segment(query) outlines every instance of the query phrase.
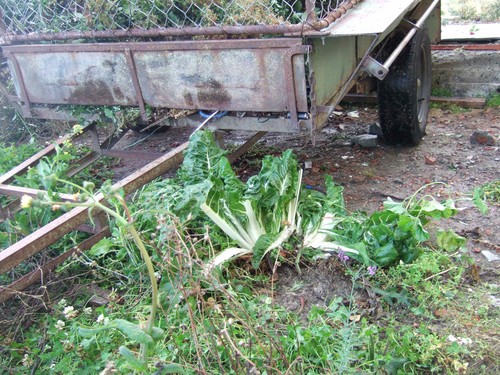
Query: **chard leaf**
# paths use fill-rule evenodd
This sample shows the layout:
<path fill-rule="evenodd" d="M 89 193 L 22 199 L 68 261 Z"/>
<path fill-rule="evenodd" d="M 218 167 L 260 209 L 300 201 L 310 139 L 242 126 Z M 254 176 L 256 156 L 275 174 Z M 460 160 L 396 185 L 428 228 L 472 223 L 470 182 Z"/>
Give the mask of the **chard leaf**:
<path fill-rule="evenodd" d="M 272 250 L 281 246 L 288 240 L 295 230 L 294 226 L 287 226 L 281 233 L 277 234 L 266 234 L 262 235 L 256 243 L 253 249 L 252 265 L 255 269 L 259 268 L 261 262 L 265 255 Z"/>
<path fill-rule="evenodd" d="M 404 214 L 399 217 L 398 224 L 398 229 L 404 233 L 403 238 L 408 236 L 412 236 L 416 240 L 420 242 L 425 241 L 429 239 L 429 235 L 423 228 L 420 220 L 419 219 L 408 214 Z"/>
<path fill-rule="evenodd" d="M 279 157 L 266 156 L 262 163 L 262 167 L 258 175 L 253 176 L 247 181 L 246 188 L 243 200 L 250 200 L 256 203 L 255 206 L 259 211 L 258 215 L 266 233 L 279 233 L 285 223 L 291 220 L 295 220 L 294 210 L 297 193 L 300 189 L 301 179 L 298 169 L 298 164 L 291 150 L 287 150 Z"/>
<path fill-rule="evenodd" d="M 402 202 L 394 202 L 392 198 L 388 197 L 384 203 L 383 202 L 384 209 L 394 213 L 397 214 L 403 214 L 407 211 L 406 210 Z"/>
<path fill-rule="evenodd" d="M 343 194 L 343 187 L 334 183 L 332 176 L 328 175 L 325 175 L 326 194 L 325 205 L 326 203 L 325 211 L 332 213 L 336 213 L 339 215 L 346 215 L 345 202 Z"/>
<path fill-rule="evenodd" d="M 404 244 L 398 249 L 399 257 L 404 263 L 410 263 L 417 259 L 423 252 L 422 248 L 419 247 L 414 244 L 412 246 L 408 246 L 408 244 Z"/>
<path fill-rule="evenodd" d="M 457 250 L 464 246 L 467 242 L 467 239 L 457 234 L 452 230 L 447 230 L 445 231 L 441 230 L 436 233 L 436 241 L 438 246 L 445 251 L 452 252 Z"/>
<path fill-rule="evenodd" d="M 236 242 L 243 248 L 247 250 L 252 250 L 253 244 L 249 243 L 241 234 L 244 230 L 239 222 L 228 222 L 216 212 L 208 205 L 204 202 L 201 206 L 201 208 L 210 219 L 232 239 Z"/>
<path fill-rule="evenodd" d="M 411 210 L 413 214 L 418 217 L 424 222 L 422 213 L 431 217 L 435 219 L 448 218 L 456 214 L 458 211 L 452 199 L 447 199 L 444 203 L 440 203 L 433 198 L 430 199 L 425 199 L 420 202 L 420 205 Z"/>
<path fill-rule="evenodd" d="M 360 252 L 359 251 L 355 249 L 355 245 L 348 247 L 335 242 L 325 242 L 327 241 L 315 244 L 318 246 L 312 246 L 313 248 L 320 249 L 327 252 L 343 252 L 351 254 L 357 254 Z"/>
<path fill-rule="evenodd" d="M 335 235 L 333 232 L 335 227 L 346 219 L 347 217 L 343 195 L 343 187 L 335 184 L 331 176 L 325 175 L 326 194 L 313 190 L 304 190 L 301 196 L 299 207 L 299 215 L 302 219 L 300 232 L 304 235 L 303 247 L 321 248 L 318 244 L 333 239 Z"/>
<path fill-rule="evenodd" d="M 389 265 L 397 260 L 399 255 L 397 250 L 395 248 L 393 243 L 388 243 L 383 246 L 376 248 L 373 252 L 372 258 L 375 263 L 381 267 L 385 267 L 385 266 Z"/>
<path fill-rule="evenodd" d="M 184 160 L 177 173 L 177 179 L 181 181 L 186 185 L 199 183 L 213 175 L 224 176 L 229 179 L 237 179 L 226 157 L 227 151 L 223 150 L 217 146 L 212 132 L 206 131 L 198 131 L 191 135 L 188 147 L 184 155 Z"/>

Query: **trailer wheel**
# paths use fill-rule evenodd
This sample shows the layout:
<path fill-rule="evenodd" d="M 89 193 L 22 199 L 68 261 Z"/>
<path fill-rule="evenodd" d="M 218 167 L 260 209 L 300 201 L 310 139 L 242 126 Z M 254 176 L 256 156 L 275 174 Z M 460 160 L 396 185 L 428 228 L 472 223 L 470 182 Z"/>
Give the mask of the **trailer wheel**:
<path fill-rule="evenodd" d="M 385 141 L 390 144 L 417 145 L 425 134 L 430 103 L 432 66 L 431 65 L 431 53 L 429 36 L 425 29 L 420 29 L 392 65 L 385 79 L 378 82 L 378 104 L 380 124 Z"/>

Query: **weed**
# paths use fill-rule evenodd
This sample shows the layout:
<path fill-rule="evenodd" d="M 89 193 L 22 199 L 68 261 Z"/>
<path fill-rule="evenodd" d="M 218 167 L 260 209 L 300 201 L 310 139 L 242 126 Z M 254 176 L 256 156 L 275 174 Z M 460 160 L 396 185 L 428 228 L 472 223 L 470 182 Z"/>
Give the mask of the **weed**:
<path fill-rule="evenodd" d="M 455 104 L 451 104 L 443 103 L 432 102 L 430 106 L 430 108 L 435 109 L 442 109 L 443 111 L 447 111 L 452 114 L 457 114 L 466 113 L 471 111 L 471 109 L 462 107 Z"/>
<path fill-rule="evenodd" d="M 479 2 L 472 0 L 451 0 L 449 1 L 443 2 L 444 9 L 450 13 L 450 15 L 456 16 L 463 20 L 482 21 L 497 21 L 500 17 L 500 0 L 488 0 Z"/>
<path fill-rule="evenodd" d="M 493 94 L 487 98 L 486 107 L 496 108 L 500 107 L 500 94 L 498 93 Z M 499 5 L 500 7 L 500 4 Z"/>
<path fill-rule="evenodd" d="M 35 143 L 34 139 L 31 139 L 29 142 L 18 145 L 10 145 L 0 144 L 0 175 L 1 175 L 7 172 L 11 169 L 30 157 L 40 150 L 40 146 Z"/>
<path fill-rule="evenodd" d="M 453 96 L 453 92 L 448 88 L 442 87 L 433 87 L 431 93 L 431 95 L 439 97 L 451 97 Z"/>
<path fill-rule="evenodd" d="M 500 203 L 500 180 L 495 180 L 485 184 L 475 189 L 473 195 L 476 202 L 485 204 L 484 202 Z M 487 210 L 486 206 L 483 211 Z"/>

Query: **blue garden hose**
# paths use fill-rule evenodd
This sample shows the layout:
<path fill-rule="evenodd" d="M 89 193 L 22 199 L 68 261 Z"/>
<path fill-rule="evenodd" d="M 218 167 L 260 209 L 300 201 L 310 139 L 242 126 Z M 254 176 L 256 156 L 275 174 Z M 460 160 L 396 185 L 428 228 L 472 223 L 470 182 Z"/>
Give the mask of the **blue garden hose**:
<path fill-rule="evenodd" d="M 226 115 L 227 113 L 227 111 L 223 111 L 213 116 L 214 119 L 218 119 Z M 199 110 L 199 115 L 204 118 L 207 118 L 211 116 L 211 114 L 207 114 L 207 113 L 201 110 Z"/>

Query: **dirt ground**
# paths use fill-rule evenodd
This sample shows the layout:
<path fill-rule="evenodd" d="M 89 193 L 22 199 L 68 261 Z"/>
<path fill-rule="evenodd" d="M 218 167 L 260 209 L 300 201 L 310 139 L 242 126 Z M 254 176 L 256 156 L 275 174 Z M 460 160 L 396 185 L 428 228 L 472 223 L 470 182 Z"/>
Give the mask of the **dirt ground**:
<path fill-rule="evenodd" d="M 389 197 L 395 200 L 402 200 L 426 185 L 424 192 L 444 199 L 449 197 L 459 201 L 457 205 L 463 209 L 456 217 L 436 224 L 441 228 L 451 228 L 468 239 L 468 250 L 479 266 L 480 280 L 497 283 L 499 261 L 488 261 L 482 251 L 488 251 L 498 256 L 500 249 L 500 206 L 491 204 L 488 214 L 482 215 L 469 200 L 474 188 L 500 178 L 500 108 L 464 110 L 455 108 L 447 109 L 431 109 L 426 135 L 418 147 L 400 147 L 384 145 L 381 141 L 374 148 L 364 148 L 351 142 L 354 136 L 367 133 L 370 125 L 378 123 L 376 107 L 351 106 L 343 108 L 341 115 L 336 115 L 317 137 L 316 144 L 312 146 L 309 134 L 268 134 L 234 165 L 243 180 L 259 170 L 261 158 L 267 153 L 279 154 L 283 150 L 292 148 L 305 167 L 304 184 L 321 189 L 325 173 L 332 175 L 335 181 L 345 187 L 344 192 L 348 209 L 371 212 L 381 207 L 384 200 Z M 306 270 L 300 275 L 292 267 L 281 267 L 277 276 L 279 291 L 276 296 L 277 302 L 294 311 L 307 312 L 312 304 L 323 306 L 335 296 L 347 296 L 351 292 L 350 278 L 343 277 L 343 272 L 331 272 L 337 265 L 333 259 Z M 129 131 L 117 147 L 128 147 L 132 149 L 153 152 L 163 152 L 178 145 L 187 139 L 190 129 L 166 129 L 150 136 Z M 129 159 L 119 163 L 116 168 L 117 177 L 121 177 L 146 162 Z M 250 136 L 246 132 L 232 132 L 225 135 L 227 144 L 241 144 Z M 472 136 L 475 131 L 487 132 L 493 139 L 494 145 L 476 144 L 477 137 Z M 362 293 L 358 298 L 369 306 L 370 298 Z"/>

